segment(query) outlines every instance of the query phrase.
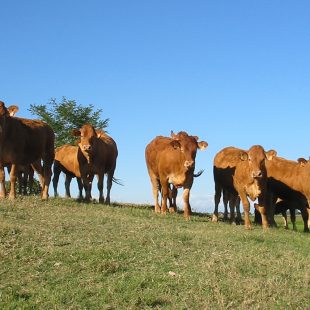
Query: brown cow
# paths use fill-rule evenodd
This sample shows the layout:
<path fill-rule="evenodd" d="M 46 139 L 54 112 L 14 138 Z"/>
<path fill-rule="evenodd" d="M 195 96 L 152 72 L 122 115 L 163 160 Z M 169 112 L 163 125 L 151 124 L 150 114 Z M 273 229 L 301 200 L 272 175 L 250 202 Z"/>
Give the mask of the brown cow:
<path fill-rule="evenodd" d="M 55 157 L 53 169 L 53 179 L 54 197 L 58 196 L 57 188 L 60 174 L 61 172 L 65 173 L 65 196 L 71 198 L 70 189 L 70 184 L 73 177 L 77 178 L 78 187 L 79 191 L 78 199 L 81 200 L 83 199 L 83 185 L 81 179 L 81 175 L 79 167 L 78 157 L 79 151 L 79 147 L 68 144 L 55 148 Z"/>
<path fill-rule="evenodd" d="M 310 210 L 309 206 L 310 200 L 310 161 L 302 161 L 298 160 L 298 162 L 275 156 L 271 161 L 266 162 L 266 167 L 268 179 L 268 189 L 267 202 L 269 206 L 267 211 L 269 212 L 268 216 L 271 223 L 274 223 L 274 208 L 273 206 L 278 197 L 286 201 L 295 201 L 294 207 L 298 201 L 298 208 L 301 211 L 304 223 L 304 230 L 305 232 L 309 231 L 310 225 Z"/>
<path fill-rule="evenodd" d="M 39 175 L 42 186 L 42 199 L 48 199 L 48 189 L 51 177 L 51 168 L 54 157 L 54 133 L 51 127 L 41 121 L 14 117 L 10 116 L 10 108 L 6 108 L 3 102 L 0 102 L 0 182 L 1 184 L 0 197 L 5 197 L 5 182 L 4 165 L 8 164 L 12 164 L 10 175 L 11 188 L 9 196 L 10 200 L 16 198 L 15 183 L 19 165 L 26 165 L 31 164 L 34 169 Z M 41 159 L 43 162 L 43 168 L 41 164 Z"/>
<path fill-rule="evenodd" d="M 103 203 L 110 204 L 110 195 L 118 153 L 117 146 L 114 140 L 103 131 L 101 130 L 96 131 L 91 125 L 86 124 L 79 130 L 74 130 L 73 134 L 80 137 L 79 146 L 65 145 L 56 149 L 54 168 L 55 175 L 53 181 L 55 194 L 57 191 L 57 185 L 60 172 L 63 171 L 66 175 L 66 192 L 68 196 L 70 182 L 73 176 L 77 177 L 78 183 L 79 185 L 80 197 L 82 196 L 82 188 L 79 182 L 80 177 L 85 190 L 85 198 L 88 202 L 91 198 L 91 187 L 94 175 L 98 176 L 99 203 Z M 104 174 L 107 174 L 107 193 L 106 198 L 104 201 L 103 190 L 103 184 Z"/>
<path fill-rule="evenodd" d="M 149 143 L 146 147 L 145 153 L 146 163 L 152 185 L 155 204 L 155 212 L 166 214 L 167 206 L 167 200 L 169 193 L 169 184 L 171 184 L 177 188 L 183 187 L 184 215 L 185 218 L 189 218 L 191 211 L 189 200 L 190 190 L 192 186 L 193 182 L 196 155 L 197 149 L 203 150 L 207 148 L 208 144 L 204 141 L 198 142 L 198 136 L 190 136 L 185 132 L 182 131 L 177 134 L 171 133 L 171 138 L 168 137 L 158 136 Z M 158 201 L 158 194 L 161 189 L 162 195 L 162 207 L 161 210 Z"/>
<path fill-rule="evenodd" d="M 250 206 L 247 196 L 254 202 L 258 197 L 258 204 L 254 205 L 259 210 L 262 215 L 264 229 L 268 227 L 268 224 L 264 204 L 267 177 L 265 169 L 265 163 L 277 153 L 274 151 L 265 152 L 262 146 L 256 145 L 251 147 L 248 151 L 232 147 L 225 148 L 216 154 L 214 161 L 215 201 L 215 207 L 212 221 L 218 221 L 218 207 L 222 192 L 226 195 L 228 195 L 231 215 L 231 221 L 234 222 L 234 211 L 239 195 L 243 205 L 245 217 L 245 227 L 250 229 L 251 225 L 249 215 Z"/>

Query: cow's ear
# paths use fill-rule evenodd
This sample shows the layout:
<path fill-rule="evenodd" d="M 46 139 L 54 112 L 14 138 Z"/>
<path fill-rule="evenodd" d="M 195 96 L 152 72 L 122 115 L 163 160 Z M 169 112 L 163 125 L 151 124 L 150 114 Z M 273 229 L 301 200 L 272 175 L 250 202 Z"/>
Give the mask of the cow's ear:
<path fill-rule="evenodd" d="M 76 129 L 73 129 L 72 131 L 72 135 L 75 136 L 81 136 L 81 134 L 80 130 Z"/>
<path fill-rule="evenodd" d="M 200 141 L 199 143 L 198 141 L 198 147 L 200 150 L 204 150 L 208 147 L 208 143 L 204 141 Z"/>
<path fill-rule="evenodd" d="M 197 142 L 199 139 L 199 137 L 197 136 L 192 136 Z"/>
<path fill-rule="evenodd" d="M 8 114 L 7 108 L 5 106 L 4 102 L 0 101 L 0 116 L 4 116 Z"/>
<path fill-rule="evenodd" d="M 176 140 L 177 139 L 177 135 L 171 130 L 171 138 L 172 138 Z"/>
<path fill-rule="evenodd" d="M 248 153 L 243 151 L 241 152 L 240 153 L 240 158 L 243 162 L 244 161 L 248 160 Z"/>
<path fill-rule="evenodd" d="M 303 167 L 307 164 L 307 160 L 303 158 L 298 158 L 297 161 L 301 167 Z"/>
<path fill-rule="evenodd" d="M 273 158 L 273 157 L 277 156 L 277 152 L 274 150 L 270 150 L 266 152 L 265 153 L 267 160 L 272 160 Z"/>
<path fill-rule="evenodd" d="M 19 110 L 18 106 L 14 105 L 10 106 L 7 108 L 9 115 L 13 117 Z"/>
<path fill-rule="evenodd" d="M 174 140 L 170 142 L 171 146 L 175 149 L 177 149 L 181 148 L 181 144 L 176 140 Z"/>

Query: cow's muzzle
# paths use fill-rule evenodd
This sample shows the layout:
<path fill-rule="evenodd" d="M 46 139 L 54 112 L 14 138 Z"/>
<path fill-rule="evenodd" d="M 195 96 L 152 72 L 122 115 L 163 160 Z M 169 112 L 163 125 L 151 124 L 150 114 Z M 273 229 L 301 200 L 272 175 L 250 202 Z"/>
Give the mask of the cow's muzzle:
<path fill-rule="evenodd" d="M 91 151 L 91 145 L 82 145 L 82 150 L 87 152 Z"/>
<path fill-rule="evenodd" d="M 186 160 L 184 164 L 184 168 L 185 167 L 188 169 L 190 169 L 194 167 L 194 161 L 192 161 Z"/>
<path fill-rule="evenodd" d="M 252 177 L 255 178 L 261 178 L 262 176 L 262 171 L 260 170 L 256 171 L 253 171 L 252 173 Z"/>

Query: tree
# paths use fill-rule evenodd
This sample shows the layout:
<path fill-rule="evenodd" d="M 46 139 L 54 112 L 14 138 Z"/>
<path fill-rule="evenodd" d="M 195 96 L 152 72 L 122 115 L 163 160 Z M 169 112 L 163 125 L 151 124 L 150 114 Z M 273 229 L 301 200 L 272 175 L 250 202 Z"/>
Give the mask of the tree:
<path fill-rule="evenodd" d="M 51 98 L 49 102 L 46 104 L 39 105 L 31 104 L 29 110 L 31 113 L 37 116 L 52 127 L 55 133 L 55 147 L 65 144 L 74 144 L 77 138 L 72 135 L 72 130 L 82 127 L 84 124 L 89 123 L 96 129 L 105 129 L 108 125 L 109 119 L 100 120 L 101 109 L 94 111 L 94 106 L 90 105 L 86 107 L 76 103 L 76 100 L 67 100 L 64 96 L 61 102 L 58 103 L 55 98 Z"/>

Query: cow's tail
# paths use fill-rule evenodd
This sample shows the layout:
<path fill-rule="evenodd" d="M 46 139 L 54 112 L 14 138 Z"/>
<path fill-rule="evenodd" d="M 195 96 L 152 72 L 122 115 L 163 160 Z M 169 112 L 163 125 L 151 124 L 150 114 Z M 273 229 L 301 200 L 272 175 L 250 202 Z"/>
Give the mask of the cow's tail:
<path fill-rule="evenodd" d="M 125 186 L 124 185 L 121 180 L 113 177 L 112 180 L 113 182 L 121 186 Z"/>
<path fill-rule="evenodd" d="M 197 177 L 201 176 L 201 175 L 204 171 L 204 170 L 200 170 L 195 174 L 192 176 Z"/>

